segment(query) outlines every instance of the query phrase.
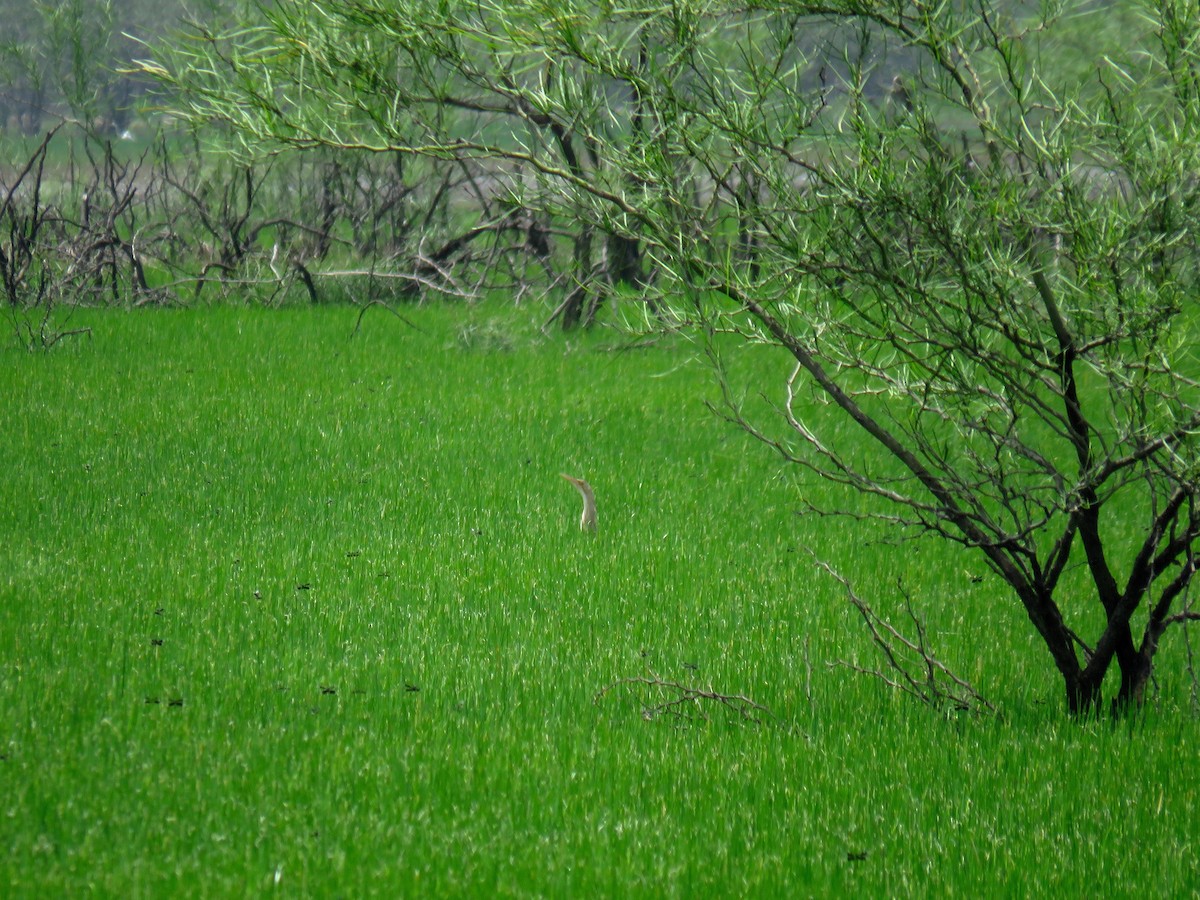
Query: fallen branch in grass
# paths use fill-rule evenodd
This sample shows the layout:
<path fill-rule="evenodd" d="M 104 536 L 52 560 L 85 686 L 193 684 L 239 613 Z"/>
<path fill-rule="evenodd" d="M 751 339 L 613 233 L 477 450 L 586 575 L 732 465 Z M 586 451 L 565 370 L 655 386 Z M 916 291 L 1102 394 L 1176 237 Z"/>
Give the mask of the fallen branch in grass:
<path fill-rule="evenodd" d="M 856 594 L 848 580 L 826 563 L 818 559 L 815 563 L 842 585 L 850 602 L 860 614 L 886 664 L 885 668 L 868 668 L 841 660 L 828 663 L 832 667 L 841 667 L 877 678 L 894 689 L 901 691 L 936 709 L 952 708 L 961 711 L 997 713 L 996 708 L 971 685 L 934 656 L 928 645 L 924 624 L 914 611 L 910 596 L 900 587 L 905 599 L 906 611 L 915 628 L 916 638 L 908 638 L 879 614 L 864 600 Z"/>
<path fill-rule="evenodd" d="M 661 678 L 652 672 L 649 676 L 622 678 L 602 688 L 594 697 L 594 704 L 618 688 L 627 688 L 636 693 L 644 690 L 652 696 L 643 702 L 642 718 L 650 721 L 664 714 L 688 721 L 711 721 L 706 709 L 715 707 L 720 708 L 744 721 L 762 725 L 763 718 L 776 720 L 770 711 L 764 706 L 743 695 L 720 693 L 710 688 L 700 688 Z"/>
<path fill-rule="evenodd" d="M 364 317 L 367 311 L 376 306 L 381 307 L 410 327 L 419 332 L 424 333 L 424 331 L 384 301 L 379 299 L 372 299 L 365 303 L 360 310 L 353 330 L 351 334 L 351 338 L 355 337 L 359 331 Z"/>

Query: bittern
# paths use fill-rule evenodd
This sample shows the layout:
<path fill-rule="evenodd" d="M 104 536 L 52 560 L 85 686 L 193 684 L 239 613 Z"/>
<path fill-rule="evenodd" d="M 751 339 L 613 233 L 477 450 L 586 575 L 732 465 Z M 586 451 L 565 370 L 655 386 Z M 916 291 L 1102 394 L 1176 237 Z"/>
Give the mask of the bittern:
<path fill-rule="evenodd" d="M 573 477 L 564 473 L 560 473 L 563 478 L 569 482 L 580 492 L 583 502 L 583 508 L 580 524 L 581 530 L 592 531 L 597 531 L 597 512 L 593 490 L 586 480 Z"/>

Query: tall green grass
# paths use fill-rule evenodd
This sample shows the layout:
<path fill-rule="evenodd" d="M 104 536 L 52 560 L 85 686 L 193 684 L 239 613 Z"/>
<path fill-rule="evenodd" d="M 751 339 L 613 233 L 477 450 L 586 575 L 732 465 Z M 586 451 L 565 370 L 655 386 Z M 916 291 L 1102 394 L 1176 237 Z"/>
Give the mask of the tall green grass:
<path fill-rule="evenodd" d="M 1010 598 L 969 559 L 933 545 L 880 546 L 880 533 L 849 521 L 801 518 L 797 492 L 831 490 L 805 481 L 703 407 L 718 395 L 700 349 L 679 338 L 624 353 L 613 335 L 542 339 L 524 311 L 414 309 L 410 325 L 373 313 L 353 339 L 353 309 L 153 311 L 83 314 L 93 333 L 47 354 L 1 351 L 0 522 L 0 893 L 6 896 L 250 896 L 545 895 L 549 896 L 1195 894 L 1199 779 L 1177 640 L 1164 652 L 1162 693 L 1141 719 L 1123 724 L 1064 722 L 1056 677 Z M 938 715 L 827 662 L 874 659 L 836 584 L 813 569 L 810 546 L 886 605 L 898 578 L 921 600 L 936 649 L 1004 709 L 1003 720 Z M 761 702 L 775 719 L 757 727 L 711 709 L 708 723 L 642 718 L 650 695 L 621 687 L 595 701 L 603 686 L 648 673 Z M 729 348 L 732 368 L 773 390 L 789 367 L 770 353 Z M 557 472 L 587 476 L 600 500 L 600 533 L 578 531 L 578 497 Z"/>

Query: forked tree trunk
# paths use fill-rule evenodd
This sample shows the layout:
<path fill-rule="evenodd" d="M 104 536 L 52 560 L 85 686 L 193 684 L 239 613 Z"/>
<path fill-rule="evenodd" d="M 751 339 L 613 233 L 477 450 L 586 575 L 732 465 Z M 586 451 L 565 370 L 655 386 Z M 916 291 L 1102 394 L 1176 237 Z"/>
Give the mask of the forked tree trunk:
<path fill-rule="evenodd" d="M 1109 712 L 1116 716 L 1140 707 L 1145 699 L 1145 691 L 1153 672 L 1152 657 L 1155 649 L 1147 645 L 1143 650 L 1126 653 L 1114 654 L 1120 671 L 1120 685 L 1116 694 L 1112 698 Z M 1064 680 L 1068 712 L 1074 716 L 1095 716 L 1103 712 L 1103 685 L 1109 666 L 1068 670 L 1059 665 Z"/>

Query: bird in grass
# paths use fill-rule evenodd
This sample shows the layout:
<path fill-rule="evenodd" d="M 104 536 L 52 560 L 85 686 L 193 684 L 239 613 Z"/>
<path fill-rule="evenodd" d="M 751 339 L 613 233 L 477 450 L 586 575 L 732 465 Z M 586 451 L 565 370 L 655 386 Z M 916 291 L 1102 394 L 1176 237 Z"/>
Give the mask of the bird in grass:
<path fill-rule="evenodd" d="M 593 491 L 588 482 L 582 479 L 573 477 L 564 473 L 560 473 L 562 478 L 569 482 L 580 492 L 583 502 L 583 507 L 580 526 L 583 531 L 597 531 L 597 511 Z"/>

